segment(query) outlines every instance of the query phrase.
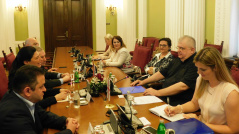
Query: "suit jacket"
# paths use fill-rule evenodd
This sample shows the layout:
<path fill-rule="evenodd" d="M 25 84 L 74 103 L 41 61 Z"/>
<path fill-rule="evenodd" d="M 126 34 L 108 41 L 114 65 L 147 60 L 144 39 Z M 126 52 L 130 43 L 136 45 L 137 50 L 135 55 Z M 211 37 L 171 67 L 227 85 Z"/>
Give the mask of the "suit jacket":
<path fill-rule="evenodd" d="M 46 88 L 50 88 L 54 87 L 59 86 L 61 85 L 61 81 L 57 78 L 58 73 L 50 72 L 45 72 L 45 86 Z"/>
<path fill-rule="evenodd" d="M 12 91 L 8 91 L 4 96 L 0 103 L 0 133 L 3 134 L 40 134 L 42 133 L 44 128 L 64 129 L 66 124 L 66 117 L 62 116 L 61 117 L 53 113 L 45 111 L 37 104 L 35 106 L 35 112 L 34 117 L 35 115 L 35 123 L 32 116 L 28 108 L 24 102 L 13 92 Z M 72 133 L 70 129 L 66 129 L 58 133 L 70 134 Z"/>

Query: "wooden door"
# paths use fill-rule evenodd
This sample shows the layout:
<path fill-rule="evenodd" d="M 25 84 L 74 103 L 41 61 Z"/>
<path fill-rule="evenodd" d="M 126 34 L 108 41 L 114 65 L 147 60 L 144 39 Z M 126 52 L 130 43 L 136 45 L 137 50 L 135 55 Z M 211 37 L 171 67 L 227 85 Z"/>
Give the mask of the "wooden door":
<path fill-rule="evenodd" d="M 44 0 L 44 17 L 45 39 L 45 44 L 46 52 L 53 52 L 56 47 L 87 46 L 93 48 L 92 39 L 92 13 L 91 8 L 92 10 L 91 0 Z"/>

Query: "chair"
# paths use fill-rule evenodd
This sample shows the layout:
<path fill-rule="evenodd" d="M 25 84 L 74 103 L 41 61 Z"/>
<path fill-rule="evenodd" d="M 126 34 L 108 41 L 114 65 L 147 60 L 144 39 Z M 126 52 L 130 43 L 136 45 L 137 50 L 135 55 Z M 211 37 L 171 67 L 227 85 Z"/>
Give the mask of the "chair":
<path fill-rule="evenodd" d="M 234 66 L 232 66 L 231 71 L 230 69 L 231 75 L 232 77 L 237 84 L 238 86 L 239 84 L 239 68 L 238 68 Z"/>
<path fill-rule="evenodd" d="M 12 49 L 10 48 L 12 47 L 9 47 L 10 53 L 13 53 Z"/>
<path fill-rule="evenodd" d="M 5 70 L 3 66 L 2 62 L 0 62 L 0 101 L 2 99 L 3 95 L 7 92 L 8 88 L 8 80 L 6 75 Z"/>
<path fill-rule="evenodd" d="M 6 68 L 9 72 L 10 71 L 12 64 L 16 57 L 15 56 L 12 52 L 7 55 L 6 54 L 3 50 L 2 52 L 3 53 L 5 60 L 6 64 Z"/>
<path fill-rule="evenodd" d="M 139 43 L 138 38 L 135 43 L 135 49 L 134 49 L 135 51 L 136 47 L 140 46 L 140 41 Z M 130 55 L 133 56 L 134 51 L 130 51 Z"/>
<path fill-rule="evenodd" d="M 224 41 L 221 42 L 221 45 L 209 44 L 207 44 L 207 40 L 205 40 L 204 47 L 213 47 L 217 49 L 220 53 L 222 53 Z"/>
<path fill-rule="evenodd" d="M 132 64 L 141 68 L 141 72 L 144 72 L 144 68 L 147 63 L 151 60 L 152 51 L 153 49 L 148 47 L 140 46 L 136 47 L 136 48 L 134 52 L 132 63 Z"/>
<path fill-rule="evenodd" d="M 157 38 L 155 37 L 143 37 L 142 44 L 142 46 L 151 47 L 152 43 L 153 45 L 154 43 Z"/>
<path fill-rule="evenodd" d="M 19 44 L 18 45 L 18 50 L 19 52 L 21 48 Z"/>
<path fill-rule="evenodd" d="M 178 52 L 176 51 L 171 51 L 171 53 L 174 57 L 175 58 L 179 57 L 178 56 Z"/>

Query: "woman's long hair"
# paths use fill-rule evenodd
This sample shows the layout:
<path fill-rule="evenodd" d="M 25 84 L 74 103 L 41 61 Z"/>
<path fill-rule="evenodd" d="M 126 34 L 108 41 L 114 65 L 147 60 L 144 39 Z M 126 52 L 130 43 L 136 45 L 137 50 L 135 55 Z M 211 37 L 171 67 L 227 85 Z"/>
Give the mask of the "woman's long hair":
<path fill-rule="evenodd" d="M 21 48 L 12 64 L 11 71 L 10 69 L 9 76 L 9 81 L 8 86 L 10 90 L 12 86 L 12 82 L 15 74 L 18 69 L 24 65 L 25 65 L 24 62 L 25 61 L 31 61 L 31 60 L 33 56 L 36 51 L 36 49 L 35 48 L 31 46 L 29 46 Z"/>
<path fill-rule="evenodd" d="M 232 78 L 225 64 L 224 60 L 219 52 L 216 48 L 210 47 L 205 47 L 198 52 L 194 58 L 194 63 L 199 62 L 205 65 L 210 67 L 211 69 L 215 69 L 215 71 L 216 77 L 218 81 L 222 81 L 231 83 L 235 85 L 237 85 L 235 81 Z M 201 78 L 201 82 L 199 83 L 198 90 L 196 94 L 196 97 L 199 98 L 202 96 L 209 84 L 209 81 Z"/>
<path fill-rule="evenodd" d="M 116 39 L 121 43 L 121 48 L 124 47 L 126 48 L 126 46 L 123 41 L 121 37 L 119 36 L 114 36 L 112 40 L 112 45 L 114 49 L 113 40 Z"/>

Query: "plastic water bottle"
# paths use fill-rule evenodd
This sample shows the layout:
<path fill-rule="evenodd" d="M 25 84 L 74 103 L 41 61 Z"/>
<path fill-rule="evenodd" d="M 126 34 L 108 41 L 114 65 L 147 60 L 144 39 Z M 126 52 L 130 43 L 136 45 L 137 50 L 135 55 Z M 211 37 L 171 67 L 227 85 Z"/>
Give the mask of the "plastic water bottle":
<path fill-rule="evenodd" d="M 165 134 L 166 128 L 164 124 L 164 120 L 160 120 L 160 122 L 157 130 L 157 134 Z"/>
<path fill-rule="evenodd" d="M 78 92 L 78 90 L 74 91 L 74 96 L 73 100 L 74 104 L 74 108 L 80 108 L 80 98 Z"/>

